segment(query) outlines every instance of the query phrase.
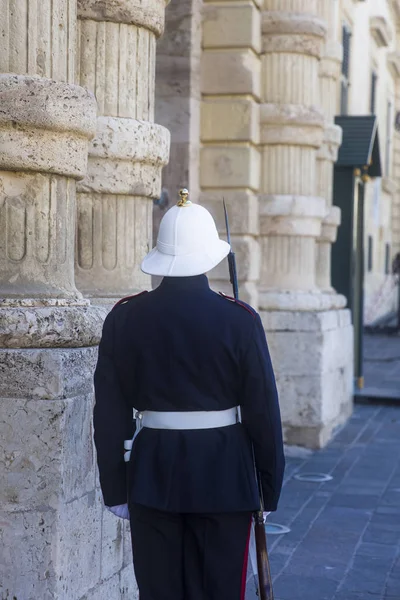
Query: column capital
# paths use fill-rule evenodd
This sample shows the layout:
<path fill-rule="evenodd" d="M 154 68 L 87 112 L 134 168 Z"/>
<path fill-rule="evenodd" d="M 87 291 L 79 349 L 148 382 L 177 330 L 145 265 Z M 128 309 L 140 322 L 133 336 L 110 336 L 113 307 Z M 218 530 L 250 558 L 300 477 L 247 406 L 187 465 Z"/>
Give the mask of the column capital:
<path fill-rule="evenodd" d="M 87 177 L 78 185 L 78 192 L 90 192 L 146 196 L 151 198 L 156 197 L 161 193 L 161 168 L 169 162 L 170 133 L 166 128 L 154 123 L 132 119 L 123 119 L 111 117 L 99 117 L 97 121 L 97 133 L 89 148 L 89 161 Z"/>
<path fill-rule="evenodd" d="M 95 133 L 96 115 L 96 104 L 94 96 L 87 90 L 79 86 L 35 77 L 7 74 L 0 76 L 0 168 L 4 170 L 45 172 L 68 176 L 80 179 L 85 175 L 87 164 L 87 148 L 88 140 L 92 139 Z"/>
<path fill-rule="evenodd" d="M 322 54 L 323 46 L 327 29 L 325 22 L 314 14 L 277 11 L 263 11 L 262 18 L 263 52 L 268 53 L 291 53 L 309 55 L 319 58 Z"/>
<path fill-rule="evenodd" d="M 322 112 L 313 107 L 309 108 L 303 105 L 287 104 L 265 103 L 260 106 L 261 138 L 261 144 L 298 145 L 306 147 L 310 146 L 314 148 L 318 148 L 322 145 L 323 136 L 324 118 Z"/>
<path fill-rule="evenodd" d="M 326 206 L 324 198 L 297 195 L 259 194 L 260 210 L 260 231 L 261 235 L 276 236 L 313 237 L 318 238 L 321 232 L 321 221 L 326 215 Z"/>
<path fill-rule="evenodd" d="M 98 21 L 110 21 L 116 23 L 121 23 L 143 27 L 152 31 L 159 37 L 164 31 L 165 9 L 170 0 L 104 0 L 100 1 L 96 0 L 78 0 L 78 17 L 81 19 L 88 19 Z"/>

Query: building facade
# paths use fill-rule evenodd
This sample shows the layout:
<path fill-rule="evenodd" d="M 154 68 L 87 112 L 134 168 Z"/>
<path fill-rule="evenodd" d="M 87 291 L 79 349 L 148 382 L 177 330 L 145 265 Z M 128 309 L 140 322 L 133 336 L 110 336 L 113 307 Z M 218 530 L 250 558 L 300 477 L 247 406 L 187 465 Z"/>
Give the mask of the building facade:
<path fill-rule="evenodd" d="M 393 259 L 400 249 L 399 178 L 400 125 L 399 114 L 400 53 L 398 33 L 400 21 L 400 2 L 383 0 L 352 3 L 344 3 L 341 15 L 342 39 L 346 48 L 347 74 L 342 73 L 342 82 L 346 84 L 347 92 L 339 91 L 341 97 L 338 101 L 339 113 L 351 115 L 376 115 L 377 120 L 382 168 L 382 176 L 366 183 L 364 258 L 365 262 L 365 321 L 370 324 L 391 310 L 396 300 L 391 266 Z"/>
<path fill-rule="evenodd" d="M 353 389 L 353 328 L 346 298 L 332 287 L 331 257 L 342 215 L 334 196 L 335 168 L 344 135 L 336 116 L 376 114 L 384 176 L 366 182 L 366 247 L 371 236 L 373 263 L 366 280 L 367 302 L 383 286 L 387 262 L 400 248 L 400 135 L 394 126 L 400 99 L 398 46 L 399 1 L 355 0 L 173 0 L 166 11 L 166 32 L 162 38 L 166 0 L 0 0 L 0 347 L 1 505 L 0 532 L 4 553 L 0 561 L 0 595 L 5 598 L 76 600 L 131 599 L 137 594 L 131 565 L 129 532 L 125 524 L 103 510 L 95 467 L 91 423 L 93 401 L 92 378 L 102 323 L 114 299 L 152 286 L 138 268 L 164 210 L 175 203 L 179 186 L 189 186 L 192 198 L 210 209 L 223 233 L 222 197 L 229 207 L 233 243 L 238 259 L 241 297 L 259 309 L 270 344 L 280 395 L 286 444 L 316 448 L 323 446 L 351 413 Z M 211 274 L 212 287 L 229 293 L 228 268 L 224 263 Z"/>
<path fill-rule="evenodd" d="M 333 205 L 333 170 L 341 140 L 341 129 L 335 123 L 343 53 L 340 24 L 342 9 L 340 0 L 242 0 L 223 2 L 172 1 L 166 16 L 174 27 L 167 28 L 162 44 L 162 64 L 174 65 L 167 77 L 169 94 L 163 81 L 156 81 L 156 110 L 159 122 L 168 125 L 172 135 L 171 154 L 177 156 L 183 142 L 193 150 L 182 161 L 170 162 L 164 172 L 165 198 L 175 198 L 178 185 L 194 183 L 191 197 L 211 209 L 223 234 L 222 197 L 226 200 L 230 213 L 234 249 L 237 253 L 241 297 L 260 310 L 267 334 L 278 381 L 286 443 L 319 448 L 329 440 L 333 432 L 351 414 L 353 383 L 353 346 L 350 313 L 346 308 L 346 299 L 332 288 L 330 270 L 331 250 L 340 220 L 340 210 Z M 227 266 L 223 263 L 210 275 L 214 289 L 230 292 Z M 198 23 L 198 10 L 202 12 L 202 35 L 184 36 L 190 29 L 189 23 Z M 186 106 L 176 118 L 176 94 Z M 156 206 L 157 220 L 162 211 Z"/>

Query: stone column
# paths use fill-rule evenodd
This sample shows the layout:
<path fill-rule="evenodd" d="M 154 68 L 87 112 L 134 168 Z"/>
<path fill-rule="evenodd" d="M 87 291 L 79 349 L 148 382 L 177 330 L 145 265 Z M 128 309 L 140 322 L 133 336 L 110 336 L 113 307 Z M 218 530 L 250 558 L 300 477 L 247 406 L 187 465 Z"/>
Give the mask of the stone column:
<path fill-rule="evenodd" d="M 316 274 L 317 246 L 327 214 L 326 199 L 320 195 L 317 154 L 323 145 L 325 125 L 324 115 L 320 108 L 319 68 L 326 37 L 326 24 L 318 15 L 318 0 L 264 0 L 262 20 L 263 45 L 262 64 L 261 142 L 262 156 L 260 206 L 261 271 L 260 284 L 260 309 L 270 345 L 280 393 L 286 443 L 319 448 L 329 440 L 335 427 L 346 419 L 351 410 L 352 384 L 351 334 L 350 317 L 346 311 L 333 314 L 326 312 L 332 308 L 332 295 L 320 293 Z M 325 226 L 329 227 L 333 217 L 328 216 Z"/>
<path fill-rule="evenodd" d="M 316 241 L 321 232 L 321 222 L 326 212 L 324 199 L 318 196 L 316 161 L 317 150 L 321 147 L 323 136 L 323 116 L 318 107 L 319 90 L 318 79 L 319 60 L 324 42 L 325 24 L 316 15 L 317 0 L 301 0 L 293 13 L 291 0 L 265 0 L 263 18 L 263 72 L 261 118 L 262 174 L 260 201 L 262 260 L 260 287 L 260 302 L 264 309 L 282 308 L 284 302 L 287 308 L 320 309 L 321 298 L 317 291 L 315 272 L 309 265 L 315 264 L 316 250 Z"/>
<path fill-rule="evenodd" d="M 110 300 L 134 293 L 150 286 L 150 279 L 140 271 L 140 263 L 152 243 L 152 199 L 159 197 L 161 192 L 161 168 L 168 162 L 169 148 L 169 131 L 154 122 L 154 101 L 156 40 L 163 30 L 166 0 L 139 2 L 135 0 L 107 0 L 101 3 L 94 0 L 78 0 L 78 58 L 77 81 L 95 93 L 98 104 L 97 132 L 89 150 L 88 176 L 78 186 L 76 273 L 77 285 L 83 293 L 99 302 L 103 299 Z"/>
<path fill-rule="evenodd" d="M 207 2 L 205 6 L 203 31 L 201 134 L 202 145 L 200 167 L 201 202 L 215 215 L 220 233 L 225 233 L 225 222 L 223 216 L 222 199 L 225 198 L 230 216 L 232 243 L 238 258 L 238 272 L 241 298 L 256 307 L 258 303 L 256 283 L 259 277 L 258 210 L 257 195 L 260 183 L 259 122 L 261 25 L 260 2 L 253 0 L 241 0 L 227 3 Z M 211 275 L 212 284 L 217 289 L 231 294 L 232 290 L 229 281 L 228 267 L 224 261 Z"/>
<path fill-rule="evenodd" d="M 1 544 L 0 579 L 0 597 L 27 600 L 53 598 L 60 600 L 119 598 L 122 549 L 116 548 L 118 536 L 117 526 L 104 516 L 95 476 L 91 424 L 92 400 L 92 375 L 104 312 L 90 306 L 74 286 L 75 182 L 86 175 L 88 143 L 95 133 L 96 107 L 94 97 L 86 90 L 74 84 L 76 13 L 76 0 L 0 0 L 0 180 L 0 452 L 1 456 L 0 517 Z M 105 568 L 102 564 L 102 552 L 111 559 Z M 109 580 L 115 574 L 111 584 L 118 587 L 118 593 L 110 591 Z"/>
<path fill-rule="evenodd" d="M 337 38 L 338 34 L 338 0 L 319 0 L 317 6 L 319 15 L 327 25 L 327 34 L 321 57 L 319 73 L 320 93 L 320 102 L 325 118 L 323 142 L 317 156 L 318 196 L 325 198 L 327 214 L 322 223 L 321 235 L 317 241 L 316 271 L 317 285 L 322 291 L 331 295 L 332 307 L 338 308 L 346 305 L 346 299 L 335 294 L 331 286 L 331 247 L 336 240 L 338 227 L 340 223 L 340 208 L 333 206 L 333 171 L 342 138 L 341 128 L 334 124 L 334 119 L 337 112 L 337 93 L 341 70 L 343 49 Z"/>

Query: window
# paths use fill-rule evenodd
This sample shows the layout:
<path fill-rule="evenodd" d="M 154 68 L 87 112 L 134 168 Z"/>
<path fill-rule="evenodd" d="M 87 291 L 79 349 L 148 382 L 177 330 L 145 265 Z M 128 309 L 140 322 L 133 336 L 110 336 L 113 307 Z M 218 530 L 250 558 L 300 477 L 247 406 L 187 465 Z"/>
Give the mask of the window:
<path fill-rule="evenodd" d="M 341 83 L 341 106 L 340 108 L 342 116 L 348 114 L 348 101 L 349 97 L 350 75 L 350 57 L 351 37 L 351 33 L 350 29 L 347 25 L 343 25 L 342 32 L 343 58 L 342 66 Z"/>
<path fill-rule="evenodd" d="M 367 264 L 368 272 L 371 272 L 373 269 L 373 238 L 372 236 L 368 236 L 368 251 Z"/>
<path fill-rule="evenodd" d="M 385 273 L 387 276 L 390 272 L 390 244 L 388 243 L 386 243 L 385 248 Z"/>
<path fill-rule="evenodd" d="M 386 135 L 386 144 L 385 167 L 385 173 L 386 177 L 389 177 L 391 173 L 391 158 L 392 136 L 392 110 L 393 106 L 391 101 L 388 101 L 387 106 L 387 112 Z"/>
<path fill-rule="evenodd" d="M 377 81 L 378 77 L 376 72 L 374 71 L 373 70 L 371 77 L 371 81 L 370 102 L 370 112 L 371 114 L 375 114 L 376 110 L 376 93 Z"/>

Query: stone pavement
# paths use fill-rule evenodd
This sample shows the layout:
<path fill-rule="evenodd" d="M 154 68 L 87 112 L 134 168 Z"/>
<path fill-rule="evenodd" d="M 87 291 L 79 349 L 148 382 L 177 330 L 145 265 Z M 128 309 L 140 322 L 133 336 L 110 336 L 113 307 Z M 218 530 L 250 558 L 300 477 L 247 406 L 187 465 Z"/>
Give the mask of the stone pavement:
<path fill-rule="evenodd" d="M 349 423 L 326 449 L 301 458 L 288 458 L 285 483 L 278 512 L 269 517 L 269 521 L 290 527 L 290 534 L 269 537 L 271 568 L 275 584 L 275 600 L 400 600 L 400 407 L 358 405 Z M 299 481 L 293 478 L 296 473 L 330 473 L 334 479 L 325 483 L 311 483 Z"/>

